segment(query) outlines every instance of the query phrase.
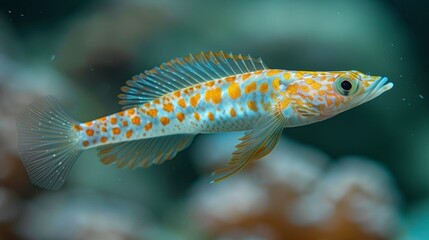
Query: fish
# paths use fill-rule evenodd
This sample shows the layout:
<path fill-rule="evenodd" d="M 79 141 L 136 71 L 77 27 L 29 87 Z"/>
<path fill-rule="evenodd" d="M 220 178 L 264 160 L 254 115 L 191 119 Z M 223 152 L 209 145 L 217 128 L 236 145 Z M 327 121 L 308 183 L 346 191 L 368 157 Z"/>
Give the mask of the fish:
<path fill-rule="evenodd" d="M 182 58 L 173 59 L 133 77 L 125 83 L 119 96 L 122 111 L 85 122 L 78 121 L 65 112 L 57 99 L 52 96 L 45 97 L 27 107 L 17 118 L 18 140 L 18 152 L 32 184 L 48 190 L 57 190 L 63 185 L 74 163 L 85 150 L 95 148 L 102 163 L 131 168 L 141 167 L 145 168 L 174 158 L 176 154 L 189 146 L 196 135 L 237 131 L 243 131 L 244 134 L 226 167 L 214 171 L 216 178 L 214 182 L 221 181 L 237 173 L 256 160 L 261 159 L 272 151 L 281 136 L 283 129 L 310 124 L 324 120 L 376 98 L 393 87 L 393 83 L 389 82 L 387 77 L 367 75 L 355 70 L 341 71 L 302 71 L 275 69 L 268 68 L 261 58 L 254 58 L 249 55 L 207 51 L 188 55 Z"/>

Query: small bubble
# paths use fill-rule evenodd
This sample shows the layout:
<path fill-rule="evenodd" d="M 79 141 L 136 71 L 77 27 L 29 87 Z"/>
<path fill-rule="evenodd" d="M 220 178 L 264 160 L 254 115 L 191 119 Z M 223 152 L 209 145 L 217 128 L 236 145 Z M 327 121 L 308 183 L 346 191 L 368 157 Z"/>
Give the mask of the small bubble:
<path fill-rule="evenodd" d="M 43 124 L 39 122 L 38 125 L 41 126 Z"/>
<path fill-rule="evenodd" d="M 403 101 L 407 100 L 405 99 L 407 98 L 402 98 Z"/>
<path fill-rule="evenodd" d="M 51 155 L 54 157 L 56 157 L 56 154 Z"/>
<path fill-rule="evenodd" d="M 400 61 L 404 60 L 403 59 L 403 57 L 400 57 Z"/>
<path fill-rule="evenodd" d="M 404 76 L 402 74 L 398 76 L 401 78 Z"/>
<path fill-rule="evenodd" d="M 62 165 L 62 162 L 60 162 L 59 161 L 58 166 Z"/>
<path fill-rule="evenodd" d="M 394 47 L 394 43 L 393 44 L 392 42 L 391 47 Z"/>
<path fill-rule="evenodd" d="M 50 60 L 51 62 L 55 60 L 56 56 L 57 55 L 52 54 L 50 58 Z"/>
<path fill-rule="evenodd" d="M 23 17 L 25 15 L 21 13 L 20 16 Z"/>
<path fill-rule="evenodd" d="M 419 97 L 422 99 L 424 99 L 424 96 L 420 94 L 419 93 Z"/>
<path fill-rule="evenodd" d="M 12 11 L 10 10 L 7 12 L 12 13 Z"/>

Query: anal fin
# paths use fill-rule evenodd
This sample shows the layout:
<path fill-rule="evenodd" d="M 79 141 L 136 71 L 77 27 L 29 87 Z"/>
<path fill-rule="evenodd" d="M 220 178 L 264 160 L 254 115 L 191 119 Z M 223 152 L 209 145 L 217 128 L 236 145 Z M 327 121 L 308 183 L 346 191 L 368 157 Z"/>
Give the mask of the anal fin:
<path fill-rule="evenodd" d="M 217 178 L 212 182 L 219 182 L 237 173 L 246 167 L 252 161 L 260 159 L 270 153 L 280 138 L 284 125 L 284 118 L 281 113 L 272 108 L 258 120 L 254 128 L 245 132 L 244 136 L 240 138 L 241 142 L 236 146 L 236 150 L 233 154 L 232 159 L 228 162 L 228 166 L 224 168 L 215 171 L 213 174 L 225 174 L 222 176 Z"/>
<path fill-rule="evenodd" d="M 178 152 L 183 150 L 189 146 L 195 135 L 187 134 L 178 134 L 180 135 L 175 135 L 132 141 L 109 145 L 98 147 L 101 163 L 108 164 L 115 163 L 120 168 L 127 166 L 128 167 L 133 168 L 138 166 L 146 168 L 154 164 L 160 164 L 167 160 L 172 159 Z"/>

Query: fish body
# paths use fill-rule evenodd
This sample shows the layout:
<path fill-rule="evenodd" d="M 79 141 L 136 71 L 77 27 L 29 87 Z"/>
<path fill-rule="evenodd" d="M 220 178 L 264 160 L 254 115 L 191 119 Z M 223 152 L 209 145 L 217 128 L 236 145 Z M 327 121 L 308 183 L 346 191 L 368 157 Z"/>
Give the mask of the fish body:
<path fill-rule="evenodd" d="M 194 134 L 249 130 L 266 110 L 265 105 L 273 105 L 279 94 L 279 83 L 283 78 L 283 74 L 289 71 L 268 69 L 216 79 L 188 87 L 165 95 L 144 104 L 101 118 L 74 126 L 79 133 L 83 148 L 90 148 L 113 143 L 178 134 Z"/>
<path fill-rule="evenodd" d="M 49 189 L 57 189 L 62 185 L 71 167 L 82 151 L 94 147 L 98 149 L 101 161 L 106 164 L 115 163 L 119 167 L 147 167 L 172 158 L 191 143 L 196 134 L 238 131 L 246 131 L 227 167 L 215 172 L 223 175 L 215 181 L 222 180 L 240 171 L 252 161 L 259 159 L 268 154 L 276 144 L 284 128 L 305 125 L 326 119 L 370 100 L 391 88 L 393 84 L 387 82 L 387 78 L 366 75 L 356 71 L 335 71 L 331 72 L 293 71 L 266 68 L 262 60 L 240 55 L 207 52 L 174 59 L 127 81 L 119 97 L 124 107 L 123 111 L 87 122 L 81 123 L 71 118 L 64 112 L 56 99 L 51 97 L 30 106 L 18 119 L 19 141 L 20 154 L 32 182 L 39 186 Z"/>

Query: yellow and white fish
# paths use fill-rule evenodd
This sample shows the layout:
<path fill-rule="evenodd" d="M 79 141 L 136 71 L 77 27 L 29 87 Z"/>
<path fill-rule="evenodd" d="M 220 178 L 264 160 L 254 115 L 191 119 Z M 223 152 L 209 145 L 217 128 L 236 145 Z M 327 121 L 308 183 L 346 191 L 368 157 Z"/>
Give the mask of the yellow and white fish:
<path fill-rule="evenodd" d="M 228 54 L 221 52 L 209 52 L 189 55 L 183 58 L 174 59 L 127 81 L 119 97 L 124 110 L 114 114 L 83 123 L 77 121 L 67 115 L 54 97 L 48 97 L 30 106 L 18 117 L 19 153 L 32 183 L 45 189 L 57 189 L 62 186 L 72 166 L 83 150 L 97 147 L 102 162 L 106 164 L 116 163 L 118 167 L 147 167 L 153 164 L 159 164 L 174 157 L 178 152 L 188 147 L 197 134 L 236 131 L 245 131 L 227 167 L 216 172 L 225 174 L 214 181 L 219 181 L 240 171 L 252 161 L 262 158 L 273 149 L 281 135 L 283 128 L 309 124 L 326 119 L 371 100 L 393 87 L 393 83 L 387 83 L 387 77 L 369 76 L 356 71 L 313 72 L 309 71 L 292 71 L 267 68 L 261 60 L 247 56 Z"/>

